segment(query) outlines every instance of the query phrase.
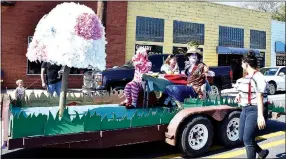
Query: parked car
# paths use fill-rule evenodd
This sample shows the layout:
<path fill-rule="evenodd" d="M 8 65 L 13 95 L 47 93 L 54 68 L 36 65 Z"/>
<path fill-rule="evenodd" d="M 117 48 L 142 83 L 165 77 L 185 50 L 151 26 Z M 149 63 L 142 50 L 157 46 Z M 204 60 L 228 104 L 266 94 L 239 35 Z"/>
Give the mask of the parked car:
<path fill-rule="evenodd" d="M 273 95 L 274 94 L 278 91 L 284 91 L 286 90 L 285 85 L 286 80 L 285 79 L 286 71 L 286 67 L 284 66 L 278 66 L 276 67 L 265 67 L 260 69 L 260 72 L 264 75 L 266 80 L 267 80 L 268 84 L 268 88 L 269 94 Z"/>
<path fill-rule="evenodd" d="M 286 79 L 285 81 L 286 75 L 286 67 L 284 66 L 278 66 L 274 67 L 264 67 L 260 69 L 260 72 L 263 74 L 265 78 L 268 83 L 268 94 L 273 95 L 278 91 L 284 91 L 286 90 L 285 85 Z M 242 78 L 241 78 L 239 79 L 238 79 L 235 85 L 237 85 Z"/>
<path fill-rule="evenodd" d="M 122 66 L 116 66 L 112 68 L 107 69 L 101 72 L 94 73 L 94 78 L 90 71 L 85 73 L 83 91 L 86 92 L 90 90 L 110 90 L 111 88 L 117 90 L 124 89 L 125 85 L 133 79 L 134 75 L 134 68 L 131 61 L 129 61 Z M 211 94 L 215 95 L 219 95 L 222 89 L 232 88 L 232 70 L 230 66 L 220 66 L 218 67 L 209 67 L 215 74 L 214 80 L 211 86 L 212 90 Z M 160 72 L 160 69 L 163 64 L 164 60 L 168 57 L 169 54 L 153 54 L 149 55 L 149 59 L 152 63 L 152 67 L 151 72 Z M 184 55 L 180 54 L 177 56 L 179 68 L 180 71 L 184 70 L 185 64 L 185 59 Z M 93 78 L 99 79 L 103 80 L 96 80 L 99 82 L 86 82 L 95 79 Z M 91 88 L 91 87 L 92 84 L 95 87 Z M 88 88 L 87 85 L 90 85 Z"/>

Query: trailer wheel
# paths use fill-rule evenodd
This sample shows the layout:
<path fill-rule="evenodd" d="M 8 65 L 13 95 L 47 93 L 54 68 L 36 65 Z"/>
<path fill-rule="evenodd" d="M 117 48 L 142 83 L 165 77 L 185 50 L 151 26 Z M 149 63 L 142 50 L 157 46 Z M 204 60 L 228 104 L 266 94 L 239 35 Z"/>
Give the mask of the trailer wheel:
<path fill-rule="evenodd" d="M 219 133 L 218 133 L 221 139 L 222 144 L 226 147 L 233 147 L 238 145 L 241 143 L 239 139 L 239 123 L 240 113 L 239 111 L 235 111 L 231 113 L 224 119 L 219 127 Z"/>
<path fill-rule="evenodd" d="M 181 136 L 180 141 L 180 145 L 179 145 L 183 154 L 190 157 L 200 155 L 204 153 L 205 152 L 207 152 L 212 143 L 213 135 L 213 128 L 212 124 L 208 118 L 200 116 L 192 118 L 191 118 L 189 122 L 184 126 Z"/>

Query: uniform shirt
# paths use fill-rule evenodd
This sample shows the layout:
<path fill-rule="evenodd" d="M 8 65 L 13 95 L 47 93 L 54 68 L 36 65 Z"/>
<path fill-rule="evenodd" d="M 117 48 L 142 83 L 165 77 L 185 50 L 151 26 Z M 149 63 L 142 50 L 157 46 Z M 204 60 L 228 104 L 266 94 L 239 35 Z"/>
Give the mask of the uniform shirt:
<path fill-rule="evenodd" d="M 266 103 L 268 99 L 267 96 L 267 83 L 262 73 L 258 72 L 256 72 L 252 77 L 248 75 L 243 78 L 244 79 L 239 80 L 237 86 L 236 84 L 236 89 L 239 93 L 240 97 L 240 101 L 239 105 L 244 106 L 248 106 L 248 104 L 255 105 L 257 105 L 257 97 L 256 93 L 263 93 L 263 103 Z M 248 98 L 249 86 L 250 81 L 251 82 L 251 86 L 250 97 L 251 100 L 249 104 Z"/>

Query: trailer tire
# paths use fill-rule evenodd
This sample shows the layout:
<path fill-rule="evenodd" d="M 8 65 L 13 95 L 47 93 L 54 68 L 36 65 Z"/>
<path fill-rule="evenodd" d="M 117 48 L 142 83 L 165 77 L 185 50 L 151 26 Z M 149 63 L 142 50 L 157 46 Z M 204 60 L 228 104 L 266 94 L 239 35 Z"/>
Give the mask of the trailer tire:
<path fill-rule="evenodd" d="M 219 131 L 218 133 L 221 139 L 222 144 L 226 147 L 234 147 L 242 143 L 241 142 L 239 139 L 239 124 L 240 112 L 238 111 L 233 111 L 227 116 L 225 118 L 221 123 L 219 126 Z"/>
<path fill-rule="evenodd" d="M 182 152 L 184 156 L 192 157 L 200 155 L 204 153 L 205 152 L 207 152 L 212 143 L 213 137 L 213 127 L 211 122 L 208 118 L 201 116 L 198 116 L 191 118 L 183 128 L 182 132 L 180 135 L 180 140 L 179 145 Z"/>

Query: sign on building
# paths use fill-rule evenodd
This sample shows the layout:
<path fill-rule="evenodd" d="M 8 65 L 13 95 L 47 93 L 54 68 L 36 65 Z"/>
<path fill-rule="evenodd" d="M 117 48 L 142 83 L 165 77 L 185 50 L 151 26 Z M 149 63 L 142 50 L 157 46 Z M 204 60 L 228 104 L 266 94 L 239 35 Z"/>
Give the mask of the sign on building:
<path fill-rule="evenodd" d="M 260 54 L 256 54 L 257 60 L 257 64 L 259 68 L 265 67 L 265 53 L 264 52 L 260 52 Z"/>
<path fill-rule="evenodd" d="M 276 54 L 276 66 L 286 66 L 286 54 Z"/>
<path fill-rule="evenodd" d="M 146 49 L 147 49 L 147 51 L 149 55 L 154 54 L 163 54 L 163 46 L 155 45 L 147 45 L 135 44 L 135 53 L 138 49 L 138 48 L 142 47 Z"/>

